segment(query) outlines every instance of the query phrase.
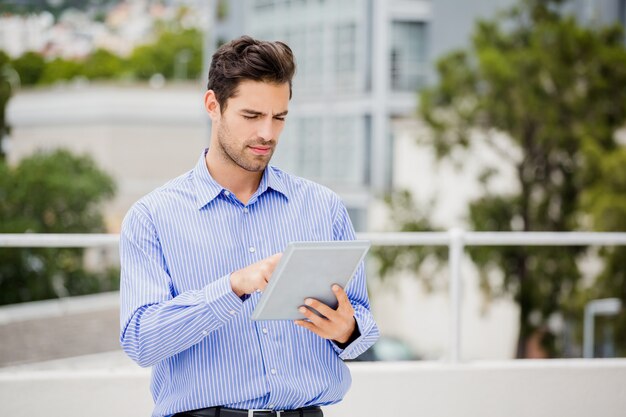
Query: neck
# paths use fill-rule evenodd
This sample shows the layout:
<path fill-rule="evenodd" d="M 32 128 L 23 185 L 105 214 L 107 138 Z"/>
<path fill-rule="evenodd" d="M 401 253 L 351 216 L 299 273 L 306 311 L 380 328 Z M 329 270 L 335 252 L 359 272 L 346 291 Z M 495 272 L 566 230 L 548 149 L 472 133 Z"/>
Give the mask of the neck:
<path fill-rule="evenodd" d="M 251 172 L 244 169 L 239 166 L 227 157 L 223 155 L 219 155 L 215 146 L 211 146 L 208 151 L 205 158 L 205 163 L 212 178 L 219 184 L 233 193 L 243 204 L 247 204 L 252 195 L 256 192 L 258 188 L 263 175 L 263 171 L 255 172 Z"/>

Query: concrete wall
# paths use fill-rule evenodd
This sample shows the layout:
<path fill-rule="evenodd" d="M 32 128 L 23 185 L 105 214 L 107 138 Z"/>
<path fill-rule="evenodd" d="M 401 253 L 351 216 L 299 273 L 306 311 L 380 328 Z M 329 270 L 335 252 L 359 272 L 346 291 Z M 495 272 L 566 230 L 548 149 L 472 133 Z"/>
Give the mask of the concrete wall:
<path fill-rule="evenodd" d="M 120 351 L 119 338 L 119 292 L 98 294 L 0 306 L 0 367 L 17 366 L 28 363 L 39 363 L 64 358 L 80 357 L 103 352 Z M 95 362 L 103 362 L 99 357 Z"/>
<path fill-rule="evenodd" d="M 384 363 L 350 363 L 354 385 L 342 403 L 325 408 L 325 417 L 431 416 L 436 417 L 529 417 L 556 416 L 579 417 L 597 416 L 610 417 L 623 416 L 626 408 L 626 360 L 552 360 L 548 361 L 524 361 L 484 362 L 455 365 L 430 362 Z M 102 416 L 133 417 L 150 415 L 153 406 L 148 392 L 149 372 L 143 369 L 133 370 L 107 369 L 91 371 L 78 371 L 0 372 L 0 414 L 15 417 L 38 415 L 74 417 L 98 417 Z"/>

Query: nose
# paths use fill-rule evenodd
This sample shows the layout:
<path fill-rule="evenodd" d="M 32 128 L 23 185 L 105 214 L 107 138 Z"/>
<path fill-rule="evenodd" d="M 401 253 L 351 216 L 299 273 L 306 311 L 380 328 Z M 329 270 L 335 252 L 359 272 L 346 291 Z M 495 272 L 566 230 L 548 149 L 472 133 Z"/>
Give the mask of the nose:
<path fill-rule="evenodd" d="M 259 125 L 257 135 L 266 141 L 270 141 L 274 139 L 276 132 L 273 118 L 269 117 L 262 120 Z"/>

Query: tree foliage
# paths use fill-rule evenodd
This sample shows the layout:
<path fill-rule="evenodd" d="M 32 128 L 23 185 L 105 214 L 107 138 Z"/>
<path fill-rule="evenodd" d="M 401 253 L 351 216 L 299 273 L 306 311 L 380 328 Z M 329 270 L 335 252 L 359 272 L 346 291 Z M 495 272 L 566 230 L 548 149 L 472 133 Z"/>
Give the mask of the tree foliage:
<path fill-rule="evenodd" d="M 43 74 L 46 64 L 46 63 L 42 55 L 32 51 L 29 51 L 12 61 L 12 67 L 19 73 L 21 85 L 28 86 L 37 84 L 40 80 Z"/>
<path fill-rule="evenodd" d="M 93 80 L 114 79 L 123 77 L 130 72 L 126 67 L 127 64 L 125 59 L 105 49 L 97 49 L 86 58 L 82 63 L 82 74 L 88 79 Z"/>
<path fill-rule="evenodd" d="M 13 60 L 4 54 L 0 55 L 0 64 L 4 63 L 12 68 L 19 74 L 21 85 L 26 86 L 43 85 L 83 78 L 90 80 L 108 80 L 131 79 L 146 80 L 156 74 L 162 74 L 166 79 L 193 80 L 198 78 L 202 70 L 202 33 L 196 29 L 185 29 L 173 24 L 169 25 L 161 24 L 158 30 L 158 36 L 154 42 L 136 47 L 129 57 L 123 57 L 104 49 L 97 49 L 82 59 L 70 59 L 59 57 L 47 59 L 41 54 L 30 51 Z"/>
<path fill-rule="evenodd" d="M 0 50 L 0 164 L 5 158 L 3 143 L 4 136 L 9 134 L 10 128 L 6 119 L 6 108 L 9 100 L 12 94 L 13 87 L 10 81 L 10 72 L 12 68 L 11 66 L 10 59 L 7 54 Z"/>
<path fill-rule="evenodd" d="M 81 62 L 73 60 L 69 60 L 59 57 L 58 57 L 46 63 L 39 82 L 41 84 L 52 84 L 61 81 L 68 81 L 83 75 L 82 66 Z"/>
<path fill-rule="evenodd" d="M 400 270 L 421 271 L 424 264 L 429 260 L 434 260 L 436 266 L 436 260 L 445 258 L 447 254 L 444 247 L 421 246 L 411 247 L 384 246 L 372 248 L 372 254 L 376 258 L 378 273 L 382 280 L 386 280 L 392 272 Z M 430 232 L 437 231 L 428 219 L 431 210 L 423 210 L 414 203 L 411 194 L 408 190 L 400 190 L 386 197 L 385 202 L 391 209 L 389 219 L 392 224 L 400 226 L 398 232 Z M 422 284 L 429 291 L 437 288 L 437 282 L 431 270 L 420 275 Z"/>
<path fill-rule="evenodd" d="M 154 43 L 137 47 L 130 56 L 129 63 L 131 70 L 138 79 L 148 79 L 155 74 L 161 74 L 168 79 L 195 79 L 200 75 L 202 68 L 202 35 L 197 29 L 184 29 L 173 31 L 164 27 Z"/>
<path fill-rule="evenodd" d="M 585 230 L 626 231 L 626 150 L 617 142 L 615 134 L 626 122 L 626 70 L 626 52 L 622 28 L 618 26 L 601 27 L 580 25 L 575 18 L 562 13 L 561 1 L 525 0 L 496 19 L 477 22 L 469 49 L 452 52 L 440 59 L 437 65 L 438 83 L 421 94 L 420 112 L 432 133 L 431 143 L 440 158 L 453 158 L 461 150 L 470 148 L 478 135 L 500 154 L 502 162 L 515 166 L 517 184 L 506 194 L 490 194 L 488 185 L 497 169 L 486 167 L 481 177 L 485 190 L 484 195 L 470 203 L 468 221 L 470 228 L 479 231 L 562 231 Z M 582 317 L 581 305 L 589 295 L 580 295 L 583 289 L 579 261 L 587 248 L 572 247 L 512 248 L 473 248 L 469 253 L 482 271 L 482 285 L 491 294 L 512 294 L 521 309 L 518 357 L 526 356 L 527 342 L 532 335 L 544 334 L 551 316 L 562 313 L 580 321 Z M 605 282 L 604 287 L 594 289 L 594 296 L 620 296 L 626 302 L 626 254 L 623 249 L 610 248 L 602 251 L 606 268 L 598 283 Z M 499 132 L 506 134 L 517 153 L 501 146 L 495 138 Z M 561 347 L 550 338 L 544 338 L 544 348 L 554 355 Z M 498 285 L 488 279 L 489 271 L 501 270 L 505 278 Z"/>
<path fill-rule="evenodd" d="M 104 10 L 119 0 L 58 0 L 54 1 L 46 0 L 3 0 L 0 4 L 0 10 L 6 13 L 25 14 L 38 13 L 45 11 L 52 13 L 55 17 L 59 17 L 63 12 L 69 9 L 75 9 L 88 11 L 89 10 L 93 11 Z"/>
<path fill-rule="evenodd" d="M 18 166 L 10 167 L 0 162 L 0 233 L 87 233 L 104 231 L 104 223 L 99 209 L 101 203 L 114 195 L 114 182 L 107 174 L 101 171 L 89 157 L 76 157 L 63 149 L 50 153 L 38 153 L 22 160 Z M 83 249 L 0 249 L 0 304 L 53 298 L 66 293 L 76 295 L 115 288 L 117 281 L 114 276 L 91 273 L 85 270 L 83 263 Z"/>

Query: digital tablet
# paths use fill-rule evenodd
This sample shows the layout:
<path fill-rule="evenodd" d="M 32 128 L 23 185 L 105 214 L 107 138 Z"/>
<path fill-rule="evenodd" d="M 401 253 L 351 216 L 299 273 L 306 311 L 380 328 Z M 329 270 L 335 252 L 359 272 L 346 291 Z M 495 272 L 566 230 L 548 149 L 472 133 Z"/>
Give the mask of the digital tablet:
<path fill-rule="evenodd" d="M 289 243 L 273 273 L 252 315 L 252 320 L 293 320 L 305 318 L 298 310 L 306 298 L 314 298 L 323 302 L 333 308 L 337 307 L 337 300 L 331 288 L 333 284 L 337 284 L 344 288 L 353 277 L 371 245 L 370 241 L 331 241 L 327 242 L 293 242 Z"/>

